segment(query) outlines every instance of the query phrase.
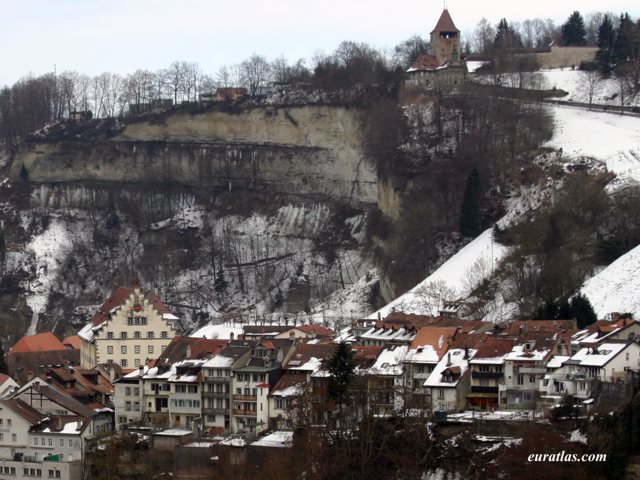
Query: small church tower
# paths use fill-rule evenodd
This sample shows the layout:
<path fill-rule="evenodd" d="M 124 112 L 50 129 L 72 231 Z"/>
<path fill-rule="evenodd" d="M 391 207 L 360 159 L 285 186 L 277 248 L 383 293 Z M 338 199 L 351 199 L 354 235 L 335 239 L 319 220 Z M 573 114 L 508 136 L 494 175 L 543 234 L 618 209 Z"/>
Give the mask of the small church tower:
<path fill-rule="evenodd" d="M 445 7 L 434 29 L 430 34 L 431 45 L 431 49 L 436 58 L 437 65 L 442 65 L 446 63 L 455 63 L 460 61 L 460 30 L 457 29 L 447 9 Z"/>

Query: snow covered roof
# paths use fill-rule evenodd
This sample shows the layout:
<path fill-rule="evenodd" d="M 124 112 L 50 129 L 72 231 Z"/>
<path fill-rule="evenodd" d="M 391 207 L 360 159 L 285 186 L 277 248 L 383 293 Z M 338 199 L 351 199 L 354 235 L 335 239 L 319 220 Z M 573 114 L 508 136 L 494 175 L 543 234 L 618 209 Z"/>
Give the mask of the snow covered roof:
<path fill-rule="evenodd" d="M 270 394 L 272 396 L 286 397 L 297 396 L 302 394 L 306 385 L 306 374 L 284 374 L 279 380 L 274 387 Z"/>
<path fill-rule="evenodd" d="M 292 447 L 293 441 L 293 431 L 277 431 L 267 435 L 252 443 L 249 445 L 256 447 L 288 448 Z"/>
<path fill-rule="evenodd" d="M 555 355 L 549 360 L 549 361 L 546 366 L 547 368 L 556 369 L 561 367 L 563 363 L 569 359 L 570 358 L 569 356 Z"/>
<path fill-rule="evenodd" d="M 526 345 L 515 345 L 510 353 L 505 356 L 505 360 L 512 361 L 529 361 L 533 362 L 540 361 L 544 361 L 550 353 L 550 349 L 540 349 L 526 348 Z"/>
<path fill-rule="evenodd" d="M 173 429 L 168 429 L 154 433 L 154 435 L 159 436 L 174 436 L 172 437 L 181 436 L 185 436 L 189 435 L 193 433 L 192 430 L 179 428 L 171 428 Z"/>
<path fill-rule="evenodd" d="M 366 340 L 386 342 L 403 342 L 410 343 L 415 338 L 416 334 L 415 330 L 408 330 L 402 327 L 397 329 L 387 328 L 379 328 L 373 327 L 361 335 L 361 340 Z"/>
<path fill-rule="evenodd" d="M 459 380 L 468 368 L 469 360 L 475 354 L 476 350 L 469 348 L 467 352 L 468 356 L 465 356 L 465 349 L 450 349 L 447 353 L 436 366 L 423 385 L 426 387 L 456 387 Z M 452 381 L 448 381 L 447 376 L 442 373 L 452 372 L 454 374 L 449 377 Z"/>
<path fill-rule="evenodd" d="M 190 335 L 191 337 L 195 337 L 211 339 L 231 339 L 231 337 L 238 338 L 244 333 L 242 328 L 223 324 L 217 325 L 210 324 L 203 327 Z"/>
<path fill-rule="evenodd" d="M 603 367 L 627 347 L 631 345 L 636 345 L 636 349 L 640 348 L 637 344 L 617 343 L 602 343 L 596 347 L 587 347 L 583 348 L 570 358 L 569 361 L 572 364 L 583 366 Z"/>
<path fill-rule="evenodd" d="M 368 374 L 396 376 L 403 374 L 403 365 L 409 348 L 405 345 L 402 346 L 389 348 L 384 349 L 380 354 L 373 365 L 368 370 Z"/>

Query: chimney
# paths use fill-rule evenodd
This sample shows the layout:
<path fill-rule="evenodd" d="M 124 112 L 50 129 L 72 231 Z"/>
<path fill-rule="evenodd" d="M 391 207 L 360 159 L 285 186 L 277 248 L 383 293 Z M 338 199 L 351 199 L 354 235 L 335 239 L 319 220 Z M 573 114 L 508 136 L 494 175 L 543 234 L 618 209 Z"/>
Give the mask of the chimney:
<path fill-rule="evenodd" d="M 381 321 L 381 314 L 382 313 L 378 312 L 377 317 L 378 321 Z"/>
<path fill-rule="evenodd" d="M 186 357 L 187 359 L 191 359 L 192 353 L 191 346 L 189 345 L 187 345 L 186 350 Z"/>
<path fill-rule="evenodd" d="M 452 365 L 451 358 L 451 352 L 448 352 L 447 357 L 447 367 L 448 367 Z"/>
<path fill-rule="evenodd" d="M 465 360 L 468 360 L 469 358 L 469 349 L 466 345 L 464 349 L 465 350 L 464 357 Z"/>
<path fill-rule="evenodd" d="M 142 377 L 144 374 L 144 366 L 142 365 L 140 365 L 138 369 L 138 373 L 139 377 Z M 113 373 L 113 368 L 112 371 Z"/>
<path fill-rule="evenodd" d="M 234 339 L 234 332 L 230 332 L 229 337 L 230 341 L 233 341 Z"/>

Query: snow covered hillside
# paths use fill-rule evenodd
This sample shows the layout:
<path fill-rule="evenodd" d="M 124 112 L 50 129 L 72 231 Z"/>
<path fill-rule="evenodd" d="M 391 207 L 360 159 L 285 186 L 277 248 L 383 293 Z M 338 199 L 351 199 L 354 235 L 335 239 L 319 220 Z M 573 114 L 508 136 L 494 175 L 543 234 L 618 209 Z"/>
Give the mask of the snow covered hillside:
<path fill-rule="evenodd" d="M 544 79 L 544 87 L 549 89 L 556 88 L 568 92 L 567 96 L 562 98 L 562 100 L 583 103 L 588 103 L 588 96 L 583 78 L 584 74 L 581 70 L 563 69 L 554 69 L 540 71 Z M 607 78 L 598 82 L 593 100 L 593 103 L 603 105 L 611 105 L 620 106 L 620 101 L 618 95 L 618 91 L 619 87 L 614 78 Z M 634 100 L 630 98 L 630 102 L 625 102 L 625 105 L 640 105 L 640 96 L 636 96 Z"/>
<path fill-rule="evenodd" d="M 556 106 L 551 109 L 554 117 L 555 131 L 553 138 L 545 146 L 560 150 L 562 154 L 559 158 L 568 164 L 587 158 L 591 162 L 601 162 L 609 172 L 616 173 L 616 179 L 611 183 L 610 190 L 618 190 L 631 182 L 640 183 L 640 118 L 602 112 L 592 112 L 572 107 Z M 488 229 L 453 256 L 423 281 L 369 317 L 385 316 L 394 309 L 417 314 L 436 314 L 444 299 L 466 298 L 473 287 L 490 277 L 502 258 L 508 253 L 508 249 L 492 240 L 492 230 Z M 635 311 L 640 301 L 634 302 L 634 294 L 640 286 L 640 281 L 632 281 L 633 272 L 640 270 L 640 247 L 623 257 L 585 284 L 583 291 L 592 302 L 599 317 L 611 311 Z M 546 197 L 545 187 L 537 190 L 523 191 L 507 203 L 507 213 L 498 223 L 503 227 L 522 217 L 528 212 L 539 207 Z M 506 304 L 499 295 L 485 320 L 497 321 L 515 311 L 515 305 Z M 552 183 L 546 189 L 555 188 Z"/>

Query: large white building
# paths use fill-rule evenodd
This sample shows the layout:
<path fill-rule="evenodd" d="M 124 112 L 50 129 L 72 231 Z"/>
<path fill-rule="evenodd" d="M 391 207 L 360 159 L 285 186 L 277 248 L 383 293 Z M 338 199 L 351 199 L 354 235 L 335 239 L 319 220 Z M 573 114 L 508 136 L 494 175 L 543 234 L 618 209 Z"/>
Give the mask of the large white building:
<path fill-rule="evenodd" d="M 154 293 L 144 293 L 138 288 L 119 287 L 101 307 L 91 320 L 78 334 L 81 340 L 80 362 L 82 368 L 92 369 L 97 364 L 114 363 L 126 368 L 138 367 L 145 364 L 147 359 L 156 359 L 176 335 L 175 323 L 177 319 Z"/>

